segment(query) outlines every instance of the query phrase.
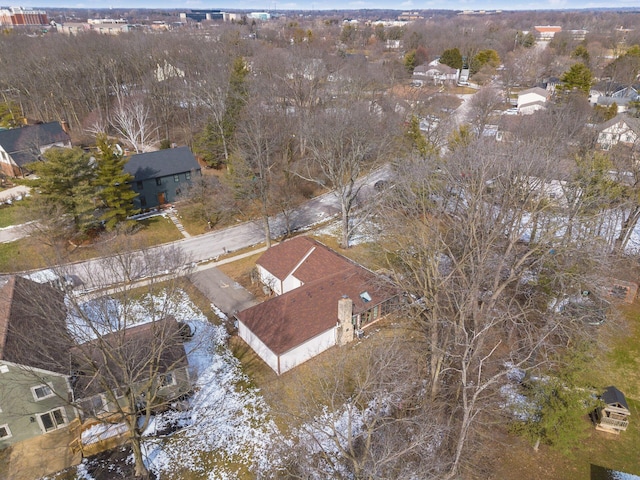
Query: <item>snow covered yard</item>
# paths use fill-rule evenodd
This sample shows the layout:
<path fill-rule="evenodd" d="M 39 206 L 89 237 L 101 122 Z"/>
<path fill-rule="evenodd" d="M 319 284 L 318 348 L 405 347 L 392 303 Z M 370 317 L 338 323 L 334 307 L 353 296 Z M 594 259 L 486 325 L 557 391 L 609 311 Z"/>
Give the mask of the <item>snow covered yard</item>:
<path fill-rule="evenodd" d="M 268 408 L 258 390 L 250 386 L 249 380 L 243 372 L 240 363 L 227 346 L 228 335 L 224 326 L 211 324 L 184 292 L 175 300 L 175 315 L 177 320 L 188 323 L 195 334 L 185 344 L 191 372 L 195 378 L 194 393 L 188 400 L 188 408 L 172 410 L 156 415 L 145 434 L 147 438 L 145 445 L 148 467 L 159 479 L 199 478 L 206 479 L 227 479 L 252 478 L 273 468 L 277 461 L 269 453 L 271 435 L 279 435 Z M 126 478 L 128 469 L 133 463 L 133 456 L 124 455 L 119 451 L 105 459 L 86 459 L 76 470 L 76 479 L 91 480 L 98 478 Z M 114 312 L 119 309 L 113 304 Z M 143 315 L 140 322 L 146 321 Z M 79 323 L 71 324 L 77 328 Z M 219 311 L 212 305 L 213 311 Z"/>

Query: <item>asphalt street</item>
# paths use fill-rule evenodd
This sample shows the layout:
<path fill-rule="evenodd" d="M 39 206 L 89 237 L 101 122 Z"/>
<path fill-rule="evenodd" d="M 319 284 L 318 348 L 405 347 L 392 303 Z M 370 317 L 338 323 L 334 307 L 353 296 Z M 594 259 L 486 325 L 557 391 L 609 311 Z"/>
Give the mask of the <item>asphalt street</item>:
<path fill-rule="evenodd" d="M 101 258 L 55 267 L 56 272 L 60 275 L 73 276 L 81 281 L 83 290 L 91 291 L 126 281 L 135 283 L 153 277 L 189 271 L 192 266 L 214 263 L 224 255 L 264 243 L 264 229 L 261 221 L 251 221 L 208 233 L 125 255 L 105 258 Z M 338 197 L 330 192 L 310 200 L 289 214 L 289 226 L 292 231 L 304 230 L 335 217 L 341 212 Z M 374 184 L 379 180 L 390 178 L 390 168 L 383 167 L 362 180 L 359 201 L 366 202 L 375 194 Z M 283 214 L 270 218 L 271 238 L 278 238 L 286 233 L 286 222 Z"/>

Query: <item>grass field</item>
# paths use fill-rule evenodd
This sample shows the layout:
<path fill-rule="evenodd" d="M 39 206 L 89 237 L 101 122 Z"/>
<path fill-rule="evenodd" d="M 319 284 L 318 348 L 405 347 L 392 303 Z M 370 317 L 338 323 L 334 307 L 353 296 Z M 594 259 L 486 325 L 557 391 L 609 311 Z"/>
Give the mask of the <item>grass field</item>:
<path fill-rule="evenodd" d="M 70 244 L 58 249 L 46 244 L 43 240 L 37 237 L 27 237 L 14 242 L 0 244 L 0 273 L 7 273 L 42 268 L 55 264 L 82 261 L 99 256 L 111 247 L 121 251 L 131 248 L 143 248 L 161 244 L 181 239 L 182 236 L 173 223 L 167 218 L 159 216 L 140 221 L 141 229 L 133 235 L 122 234 L 117 236 L 106 233 L 98 242 L 85 246 L 74 246 Z"/>
<path fill-rule="evenodd" d="M 640 458 L 638 451 L 640 440 L 640 301 L 637 298 L 633 304 L 619 307 L 620 321 L 602 324 L 597 333 L 603 346 L 589 374 L 588 382 L 601 388 L 614 385 L 625 394 L 631 413 L 629 428 L 619 435 L 596 431 L 586 417 L 584 428 L 588 435 L 585 441 L 568 453 L 564 454 L 544 446 L 536 454 L 527 442 L 512 436 L 502 438 L 495 445 L 498 460 L 496 464 L 495 479 L 537 480 L 542 478 L 550 480 L 589 479 L 591 464 L 633 474 L 640 475 Z M 509 444 L 504 446 L 502 442 L 508 440 Z"/>

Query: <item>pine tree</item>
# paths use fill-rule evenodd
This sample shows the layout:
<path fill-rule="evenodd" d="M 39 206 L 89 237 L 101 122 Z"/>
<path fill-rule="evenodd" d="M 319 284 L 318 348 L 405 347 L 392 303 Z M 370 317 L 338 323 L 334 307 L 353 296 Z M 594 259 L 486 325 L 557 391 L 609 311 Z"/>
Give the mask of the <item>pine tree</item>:
<path fill-rule="evenodd" d="M 94 184 L 98 190 L 98 194 L 103 210 L 100 218 L 105 224 L 105 228 L 110 231 L 115 228 L 136 212 L 132 201 L 138 194 L 134 192 L 131 186 L 132 175 L 123 171 L 126 163 L 126 158 L 117 153 L 105 137 L 99 137 L 97 143 L 99 152 L 96 159 L 97 163 L 96 177 Z"/>
<path fill-rule="evenodd" d="M 36 187 L 37 202 L 42 202 L 42 204 L 57 207 L 62 214 L 72 216 L 76 233 L 85 233 L 96 223 L 93 214 L 95 210 L 93 181 L 95 177 L 95 173 L 90 156 L 79 148 L 68 149 L 64 148 L 51 148 L 45 152 L 43 156 L 46 161 L 33 163 L 31 167 L 39 178 L 31 183 Z"/>

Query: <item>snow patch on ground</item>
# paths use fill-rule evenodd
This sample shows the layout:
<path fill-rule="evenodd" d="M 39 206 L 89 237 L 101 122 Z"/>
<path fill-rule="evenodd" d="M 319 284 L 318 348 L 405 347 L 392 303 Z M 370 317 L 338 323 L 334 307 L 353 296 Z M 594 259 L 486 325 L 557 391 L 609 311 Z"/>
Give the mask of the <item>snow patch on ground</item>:
<path fill-rule="evenodd" d="M 116 424 L 97 424 L 82 432 L 81 439 L 82 444 L 87 445 L 99 442 L 100 441 L 126 433 L 128 430 L 127 424 L 122 423 Z"/>
<path fill-rule="evenodd" d="M 189 323 L 195 335 L 185 344 L 190 366 L 197 377 L 188 411 L 169 411 L 156 417 L 152 431 L 160 431 L 168 424 L 178 425 L 184 428 L 173 435 L 163 439 L 149 437 L 146 445 L 147 459 L 150 469 L 161 477 L 163 473 L 177 473 L 186 470 L 206 475 L 212 479 L 237 478 L 237 465 L 243 465 L 255 472 L 269 470 L 276 460 L 269 456 L 271 435 L 277 432 L 277 428 L 270 417 L 268 408 L 258 390 L 247 386 L 249 381 L 242 371 L 240 363 L 233 355 L 227 346 L 228 335 L 224 327 L 210 324 L 204 315 L 186 298 L 180 305 L 181 311 L 176 318 Z"/>

